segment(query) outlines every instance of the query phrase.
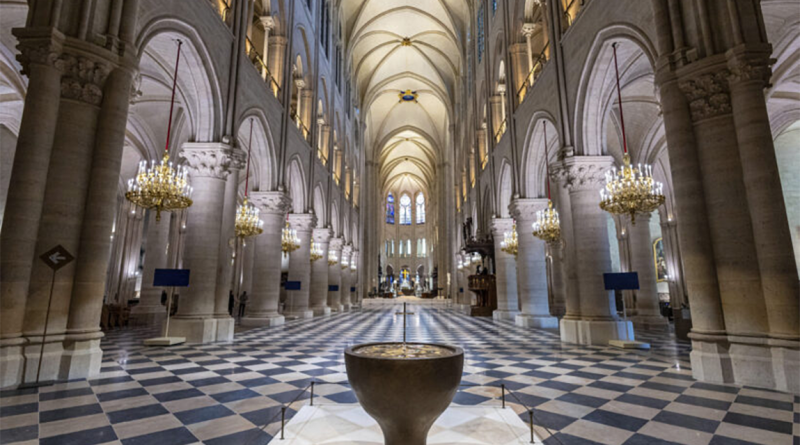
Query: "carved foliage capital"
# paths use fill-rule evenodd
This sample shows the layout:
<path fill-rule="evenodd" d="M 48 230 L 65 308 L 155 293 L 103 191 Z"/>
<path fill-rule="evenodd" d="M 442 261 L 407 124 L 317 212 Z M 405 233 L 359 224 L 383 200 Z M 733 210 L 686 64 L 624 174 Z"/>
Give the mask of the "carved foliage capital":
<path fill-rule="evenodd" d="M 330 239 L 329 244 L 329 250 L 334 250 L 338 251 L 342 249 L 343 243 L 343 238 L 339 237 L 338 238 L 334 238 Z"/>
<path fill-rule="evenodd" d="M 605 182 L 605 173 L 609 170 L 613 163 L 613 158 L 606 156 L 578 156 L 565 159 L 559 167 L 554 172 L 558 177 L 565 187 L 571 191 L 598 190 L 604 186 Z"/>
<path fill-rule="evenodd" d="M 56 62 L 60 59 L 62 47 L 51 40 L 43 41 L 29 41 L 21 38 L 18 48 L 19 52 L 16 57 L 19 62 L 22 66 L 22 74 L 29 74 L 30 64 L 36 64 L 56 67 Z"/>
<path fill-rule="evenodd" d="M 739 83 L 753 81 L 759 81 L 763 87 L 767 87 L 772 73 L 769 67 L 766 63 L 751 63 L 745 60 L 739 59 L 734 59 L 729 64 L 729 71 L 728 82 L 732 85 Z"/>
<path fill-rule="evenodd" d="M 730 91 L 728 82 L 729 70 L 725 69 L 714 72 L 704 73 L 679 82 L 679 87 L 686 97 L 691 111 L 692 118 L 695 122 L 731 113 Z"/>
<path fill-rule="evenodd" d="M 329 243 L 332 235 L 332 230 L 329 228 L 314 228 L 312 234 L 312 238 L 314 242 L 321 243 Z"/>
<path fill-rule="evenodd" d="M 220 144 L 185 144 L 182 149 L 180 155 L 186 162 L 189 168 L 190 177 L 205 177 L 221 179 L 226 179 L 230 172 L 232 157 L 230 148 Z"/>
<path fill-rule="evenodd" d="M 524 222 L 532 222 L 536 220 L 536 212 L 547 208 L 548 200 L 546 199 L 527 199 L 519 198 L 512 201 L 509 210 L 512 217 L 515 218 L 520 225 Z"/>
<path fill-rule="evenodd" d="M 353 246 L 349 244 L 342 247 L 342 258 L 349 257 L 353 252 Z"/>
<path fill-rule="evenodd" d="M 308 213 L 306 214 L 289 214 L 288 219 L 291 227 L 299 232 L 309 232 L 313 230 L 316 225 L 317 219 L 316 215 L 312 213 Z"/>
<path fill-rule="evenodd" d="M 504 233 L 512 230 L 514 224 L 514 220 L 510 218 L 494 218 L 491 223 L 491 230 L 494 237 L 497 242 L 502 241 Z"/>
<path fill-rule="evenodd" d="M 284 215 L 291 209 L 291 198 L 286 193 L 278 191 L 263 191 L 259 192 L 252 192 L 249 197 L 250 201 L 264 213 Z"/>

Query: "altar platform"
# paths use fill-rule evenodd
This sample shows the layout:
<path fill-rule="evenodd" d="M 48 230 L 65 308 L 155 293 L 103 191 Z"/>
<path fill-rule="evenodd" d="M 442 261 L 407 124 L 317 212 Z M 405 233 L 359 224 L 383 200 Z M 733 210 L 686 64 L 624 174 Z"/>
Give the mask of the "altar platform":
<path fill-rule="evenodd" d="M 384 443 L 381 430 L 377 422 L 364 411 L 359 404 L 322 404 L 324 405 L 305 406 L 286 424 L 284 441 L 280 439 L 279 432 L 269 445 L 355 444 L 362 445 L 380 445 Z M 530 429 L 510 407 L 503 409 L 499 406 L 451 406 L 437 420 L 430 430 L 427 443 L 431 445 L 461 445 L 465 444 L 486 445 L 509 445 L 530 444 Z M 534 444 L 542 444 L 541 438 L 536 435 Z"/>

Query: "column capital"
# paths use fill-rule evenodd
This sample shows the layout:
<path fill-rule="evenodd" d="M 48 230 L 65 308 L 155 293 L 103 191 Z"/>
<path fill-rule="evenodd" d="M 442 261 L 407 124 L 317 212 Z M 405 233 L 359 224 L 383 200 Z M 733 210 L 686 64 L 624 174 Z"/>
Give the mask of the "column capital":
<path fill-rule="evenodd" d="M 339 237 L 335 238 L 331 238 L 329 242 L 329 250 L 333 250 L 338 251 L 342 249 L 343 243 L 343 238 Z"/>
<path fill-rule="evenodd" d="M 512 201 L 509 207 L 510 214 L 519 222 L 523 221 L 528 222 L 533 222 L 536 218 L 536 213 L 540 210 L 546 209 L 548 205 L 548 199 L 544 198 L 519 198 L 512 200 Z"/>
<path fill-rule="evenodd" d="M 232 147 L 224 143 L 212 142 L 202 142 L 200 143 L 184 143 L 181 148 L 180 157 L 186 160 L 189 169 L 190 177 L 207 177 L 221 179 L 226 179 L 230 172 L 232 161 Z"/>
<path fill-rule="evenodd" d="M 495 244 L 502 240 L 505 232 L 510 232 L 512 229 L 515 221 L 511 218 L 493 218 L 491 224 L 491 231 L 495 239 Z"/>
<path fill-rule="evenodd" d="M 268 15 L 263 16 L 259 17 L 259 20 L 262 26 L 265 30 L 271 31 L 275 26 L 275 21 L 273 17 Z"/>
<path fill-rule="evenodd" d="M 353 247 L 351 244 L 347 244 L 342 247 L 342 258 L 345 256 L 350 256 L 353 252 Z"/>
<path fill-rule="evenodd" d="M 560 163 L 554 164 L 551 170 L 551 177 L 557 180 L 571 191 L 598 190 L 604 186 L 605 180 L 605 173 L 610 169 L 614 162 L 613 156 L 573 156 L 565 159 Z"/>
<path fill-rule="evenodd" d="M 303 214 L 288 214 L 288 220 L 292 228 L 293 228 L 299 232 L 302 231 L 309 232 L 313 230 L 316 225 L 317 219 L 316 215 L 312 213 L 307 213 Z"/>
<path fill-rule="evenodd" d="M 30 65 L 35 64 L 48 66 L 56 68 L 56 64 L 62 54 L 65 37 L 61 32 L 55 29 L 51 29 L 45 34 L 33 30 L 29 28 L 17 28 L 12 30 L 12 34 L 17 38 L 19 42 L 17 46 L 19 53 L 15 56 L 22 67 L 22 74 L 28 75 L 30 72 Z"/>
<path fill-rule="evenodd" d="M 101 57 L 91 56 L 76 52 L 75 54 L 64 52 L 54 64 L 62 73 L 61 84 L 61 97 L 79 101 L 92 105 L 99 106 L 103 98 L 103 89 L 106 81 L 115 66 Z"/>
<path fill-rule="evenodd" d="M 251 192 L 249 196 L 249 200 L 262 211 L 266 213 L 284 215 L 291 210 L 291 199 L 286 193 L 278 191 L 258 191 L 256 192 Z"/>
<path fill-rule="evenodd" d="M 306 82 L 301 78 L 296 78 L 294 81 L 294 82 L 298 89 L 302 90 L 305 88 L 306 84 Z"/>
<path fill-rule="evenodd" d="M 758 82 L 763 88 L 768 88 L 772 72 L 770 68 L 770 64 L 769 53 L 764 54 L 760 53 L 746 53 L 742 52 L 731 55 L 728 61 L 729 72 L 728 81 L 730 85 L 734 87 L 739 84 L 754 81 Z"/>
<path fill-rule="evenodd" d="M 230 169 L 243 170 L 246 168 L 247 158 L 247 153 L 243 149 L 236 147 L 232 147 L 230 153 L 231 160 L 230 163 Z"/>
<path fill-rule="evenodd" d="M 680 89 L 686 97 L 690 109 L 692 120 L 696 122 L 732 113 L 728 79 L 731 71 L 724 67 L 713 70 L 694 73 L 681 79 L 678 83 Z"/>
<path fill-rule="evenodd" d="M 536 23 L 526 23 L 524 24 L 523 24 L 521 32 L 524 37 L 529 38 L 537 31 L 537 29 L 540 25 Z"/>
<path fill-rule="evenodd" d="M 315 228 L 312 232 L 312 238 L 314 242 L 323 243 L 327 243 L 331 240 L 332 232 L 331 228 Z"/>

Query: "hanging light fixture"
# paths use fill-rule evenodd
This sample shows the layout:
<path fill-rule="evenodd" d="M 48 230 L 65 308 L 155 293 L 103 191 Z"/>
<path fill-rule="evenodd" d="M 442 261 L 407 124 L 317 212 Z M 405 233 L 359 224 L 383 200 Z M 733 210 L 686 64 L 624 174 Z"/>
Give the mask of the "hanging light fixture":
<path fill-rule="evenodd" d="M 288 220 L 287 221 L 285 227 L 282 231 L 281 248 L 283 253 L 287 254 L 296 250 L 300 247 L 300 240 L 297 234 L 295 229 L 291 229 Z"/>
<path fill-rule="evenodd" d="M 313 262 L 323 258 L 323 251 L 319 244 L 316 242 L 312 241 L 310 251 L 310 258 L 311 262 Z"/>
<path fill-rule="evenodd" d="M 177 40 L 178 48 L 172 90 L 172 94 L 164 157 L 158 165 L 153 159 L 148 166 L 147 161 L 141 161 L 136 176 L 128 181 L 125 198 L 136 206 L 156 211 L 156 222 L 160 221 L 160 215 L 162 211 L 173 211 L 187 208 L 192 205 L 192 188 L 188 183 L 188 171 L 186 167 L 174 165 L 169 159 L 169 147 L 180 56 L 182 41 Z"/>
<path fill-rule="evenodd" d="M 511 232 L 504 232 L 504 239 L 501 243 L 501 250 L 509 254 L 517 256 L 518 250 L 518 237 L 516 227 L 516 222 L 514 222 L 512 226 Z"/>
<path fill-rule="evenodd" d="M 329 266 L 333 266 L 339 263 L 338 257 L 335 250 L 329 250 L 328 257 L 328 264 Z"/>
<path fill-rule="evenodd" d="M 342 270 L 344 270 L 348 268 L 349 266 L 349 261 L 346 256 L 343 256 L 340 263 L 341 265 Z"/>
<path fill-rule="evenodd" d="M 249 172 L 252 142 L 253 124 L 253 118 L 250 119 L 250 129 L 246 175 L 245 197 L 242 203 L 237 209 L 235 223 L 235 232 L 237 237 L 244 238 L 260 235 L 263 231 L 263 222 L 259 217 L 260 210 L 248 202 L 249 186 Z"/>
<path fill-rule="evenodd" d="M 545 152 L 546 184 L 548 199 L 548 208 L 537 211 L 536 220 L 532 226 L 534 236 L 550 243 L 557 241 L 560 237 L 560 221 L 558 212 L 554 209 L 551 197 L 551 193 L 549 177 L 549 159 L 547 146 L 546 127 L 546 122 L 543 120 L 543 132 Z"/>
<path fill-rule="evenodd" d="M 648 214 L 658 208 L 665 200 L 663 193 L 663 184 L 655 180 L 652 176 L 652 166 L 639 163 L 635 168 L 631 163 L 630 157 L 627 148 L 617 57 L 617 43 L 613 44 L 614 63 L 616 74 L 616 84 L 619 106 L 619 111 L 624 153 L 623 158 L 623 164 L 619 170 L 615 167 L 611 171 L 606 173 L 606 187 L 600 191 L 601 200 L 600 205 L 601 209 L 613 214 L 630 216 L 632 224 L 635 224 L 635 214 Z"/>

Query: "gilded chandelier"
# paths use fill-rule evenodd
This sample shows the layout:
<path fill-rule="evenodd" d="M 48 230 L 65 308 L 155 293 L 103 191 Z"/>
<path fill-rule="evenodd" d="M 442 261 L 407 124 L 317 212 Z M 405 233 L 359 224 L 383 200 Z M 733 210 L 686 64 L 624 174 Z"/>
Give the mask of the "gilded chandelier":
<path fill-rule="evenodd" d="M 631 224 L 635 224 L 635 214 L 648 214 L 656 209 L 666 201 L 663 192 L 663 185 L 652 177 L 652 166 L 639 164 L 635 168 L 631 163 L 630 156 L 627 149 L 617 59 L 616 42 L 613 46 L 620 117 L 624 152 L 623 159 L 623 164 L 619 170 L 615 167 L 611 171 L 606 173 L 606 185 L 600 192 L 601 200 L 600 205 L 601 209 L 614 214 L 631 216 Z"/>
<path fill-rule="evenodd" d="M 249 184 L 249 174 L 250 158 L 252 142 L 253 121 L 251 117 L 250 126 L 250 141 L 248 145 L 248 156 L 247 161 L 245 195 L 243 202 L 237 209 L 235 223 L 235 234 L 240 238 L 252 237 L 263 233 L 263 222 L 259 217 L 260 210 L 248 202 Z"/>
<path fill-rule="evenodd" d="M 546 122 L 543 122 L 543 130 L 545 150 L 546 183 L 548 198 L 548 208 L 546 209 L 537 211 L 536 216 L 536 220 L 532 226 L 534 236 L 550 243 L 557 241 L 560 237 L 560 220 L 558 212 L 553 206 L 551 198 L 551 193 L 549 179 L 549 161 L 547 147 L 546 126 Z"/>
<path fill-rule="evenodd" d="M 504 239 L 501 243 L 501 250 L 509 254 L 517 256 L 518 250 L 518 237 L 516 227 L 516 223 L 514 223 L 511 232 L 504 232 Z"/>
<path fill-rule="evenodd" d="M 166 142 L 165 153 L 160 163 L 156 164 L 154 159 L 148 167 L 147 161 L 141 161 L 137 175 L 128 181 L 125 197 L 130 202 L 140 207 L 156 211 L 156 221 L 160 221 L 160 215 L 162 211 L 171 211 L 183 209 L 192 205 L 192 188 L 188 183 L 188 172 L 185 166 L 177 166 L 169 161 L 169 145 L 177 81 L 178 67 L 182 42 L 178 39 L 178 47 L 172 91 L 172 95 Z"/>
<path fill-rule="evenodd" d="M 339 262 L 338 257 L 335 250 L 329 250 L 328 257 L 328 265 L 331 266 L 337 265 Z"/>
<path fill-rule="evenodd" d="M 292 252 L 296 250 L 300 247 L 300 241 L 297 235 L 296 230 L 290 228 L 288 220 L 285 227 L 282 231 L 281 248 L 283 253 L 288 253 Z"/>
<path fill-rule="evenodd" d="M 344 256 L 341 260 L 340 265 L 341 263 L 341 269 L 344 270 L 348 268 L 349 266 L 349 262 L 347 258 L 345 257 Z"/>
<path fill-rule="evenodd" d="M 319 244 L 315 242 L 312 241 L 310 251 L 310 258 L 311 262 L 314 262 L 322 258 L 323 258 L 323 251 Z"/>

